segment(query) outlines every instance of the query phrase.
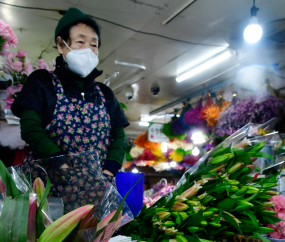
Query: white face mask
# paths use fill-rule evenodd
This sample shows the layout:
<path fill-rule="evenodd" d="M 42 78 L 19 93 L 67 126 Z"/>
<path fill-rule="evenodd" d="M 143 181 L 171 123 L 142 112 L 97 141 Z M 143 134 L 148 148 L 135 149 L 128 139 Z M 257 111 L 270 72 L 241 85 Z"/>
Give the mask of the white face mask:
<path fill-rule="evenodd" d="M 99 62 L 98 56 L 89 48 L 83 49 L 73 50 L 68 46 L 64 40 L 63 41 L 66 46 L 66 47 L 70 49 L 70 53 L 69 51 L 66 56 L 66 60 L 69 70 L 77 74 L 82 77 L 86 77 L 87 76 L 95 69 Z"/>

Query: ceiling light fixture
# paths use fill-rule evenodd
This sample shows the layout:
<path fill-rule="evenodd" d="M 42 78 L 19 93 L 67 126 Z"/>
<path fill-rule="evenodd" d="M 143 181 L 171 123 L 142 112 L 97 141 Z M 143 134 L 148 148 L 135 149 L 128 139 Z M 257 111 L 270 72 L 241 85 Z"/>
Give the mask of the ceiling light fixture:
<path fill-rule="evenodd" d="M 142 126 L 149 126 L 149 122 L 141 122 L 143 121 L 139 122 L 139 125 Z"/>
<path fill-rule="evenodd" d="M 181 13 L 191 5 L 198 0 L 191 0 L 186 3 L 174 13 L 172 15 L 162 22 L 162 25 L 166 25 L 170 22 Z"/>
<path fill-rule="evenodd" d="M 251 9 L 251 18 L 250 18 L 248 26 L 245 28 L 244 33 L 244 39 L 249 43 L 254 43 L 258 42 L 261 38 L 262 36 L 262 32 L 263 32 L 261 27 L 258 23 L 258 20 L 256 16 L 257 15 L 257 11 L 260 9 L 255 6 L 255 0 L 253 0 L 253 6 Z"/>
<path fill-rule="evenodd" d="M 188 79 L 193 76 L 223 61 L 234 55 L 235 51 L 229 50 L 227 50 L 211 58 L 200 64 L 188 71 L 178 76 L 176 79 L 177 82 L 181 82 Z"/>
<path fill-rule="evenodd" d="M 147 68 L 145 66 L 138 64 L 125 62 L 119 61 L 116 60 L 115 63 L 117 65 L 121 65 L 133 67 L 145 70 Z"/>
<path fill-rule="evenodd" d="M 119 72 L 115 72 L 112 76 L 107 78 L 104 80 L 104 85 L 105 83 L 108 87 L 109 85 L 111 80 L 118 76 L 119 74 Z"/>

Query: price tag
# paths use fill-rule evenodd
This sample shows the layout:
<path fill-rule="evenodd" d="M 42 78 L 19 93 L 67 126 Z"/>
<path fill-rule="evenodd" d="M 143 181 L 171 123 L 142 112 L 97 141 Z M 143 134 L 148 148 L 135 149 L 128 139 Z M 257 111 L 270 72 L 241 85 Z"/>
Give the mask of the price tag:
<path fill-rule="evenodd" d="M 169 138 L 165 135 L 162 132 L 163 124 L 155 123 L 151 123 L 149 124 L 148 133 L 148 140 L 151 142 L 155 142 L 159 143 L 164 142 L 169 142 Z"/>

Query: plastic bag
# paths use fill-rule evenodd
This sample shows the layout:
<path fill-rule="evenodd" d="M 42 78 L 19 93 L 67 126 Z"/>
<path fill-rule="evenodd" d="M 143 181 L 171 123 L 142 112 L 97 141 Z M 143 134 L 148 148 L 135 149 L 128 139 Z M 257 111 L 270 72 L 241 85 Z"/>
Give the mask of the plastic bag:
<path fill-rule="evenodd" d="M 212 150 L 210 151 L 198 160 L 195 165 L 185 172 L 182 177 L 177 184 L 176 188 L 179 188 L 181 184 L 185 184 L 187 180 L 186 173 L 189 173 L 191 175 L 195 175 L 201 165 L 207 163 L 208 159 L 214 152 L 218 150 L 222 147 L 227 147 L 230 145 L 234 147 L 242 142 L 246 143 L 250 142 L 254 142 L 258 143 L 264 141 L 271 142 L 275 143 L 274 139 L 275 140 L 278 136 L 278 132 L 273 132 L 273 128 L 277 120 L 278 119 L 274 118 L 263 124 L 254 124 L 250 123 L 245 126 L 234 133 Z M 260 131 L 266 132 L 267 134 L 263 136 L 260 136 Z M 263 169 L 272 164 L 266 164 Z"/>
<path fill-rule="evenodd" d="M 61 198 L 64 204 L 64 212 L 66 213 L 84 205 L 89 204 L 95 205 L 95 209 L 93 215 L 99 220 L 101 220 L 111 213 L 117 210 L 122 198 L 116 189 L 115 184 L 111 184 L 103 174 L 98 155 L 96 150 L 54 157 L 46 159 L 24 162 L 23 171 L 27 177 L 31 176 L 34 179 L 39 176 L 44 182 L 46 179 L 46 175 L 39 165 L 46 171 L 51 183 L 50 196 Z M 123 209 L 122 221 L 118 227 L 119 227 L 129 222 L 133 219 L 132 213 L 125 202 Z M 66 163 L 70 168 L 56 169 L 51 165 L 55 162 Z"/>

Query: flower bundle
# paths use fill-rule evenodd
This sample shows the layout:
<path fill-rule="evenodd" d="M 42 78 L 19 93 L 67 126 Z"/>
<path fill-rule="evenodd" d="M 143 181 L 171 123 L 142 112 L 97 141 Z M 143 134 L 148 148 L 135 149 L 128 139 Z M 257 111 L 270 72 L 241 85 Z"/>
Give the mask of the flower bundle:
<path fill-rule="evenodd" d="M 0 20 L 0 56 L 6 56 L 9 52 L 9 47 L 11 46 L 15 48 L 16 48 L 18 43 L 18 39 L 11 27 L 10 27 L 8 23 L 7 23 L 1 19 Z"/>
<path fill-rule="evenodd" d="M 134 143 L 135 144 L 140 147 L 145 149 L 152 150 L 156 149 L 161 147 L 161 144 L 160 143 L 156 143 L 148 141 L 148 134 L 146 130 L 144 133 L 140 135 L 135 138 Z"/>
<path fill-rule="evenodd" d="M 116 210 L 106 216 L 97 224 L 97 220 L 93 214 L 95 207 L 94 205 L 86 205 L 78 208 L 66 214 L 53 222 L 49 218 L 46 213 L 47 209 L 47 198 L 50 187 L 50 181 L 48 177 L 46 189 L 40 178 L 35 179 L 33 186 L 33 191 L 28 191 L 23 194 L 18 190 L 13 179 L 4 165 L 0 160 L 0 191 L 4 199 L 4 205 L 1 213 L 0 222 L 0 241 L 11 242 L 15 241 L 20 242 L 41 242 L 64 241 L 83 242 L 87 236 L 89 242 L 99 242 L 108 241 L 112 235 L 122 224 L 122 220 L 125 219 L 124 224 L 130 220 L 122 215 L 122 210 L 127 196 L 129 192 L 128 191 Z"/>
<path fill-rule="evenodd" d="M 181 183 L 177 189 L 168 195 L 164 196 L 149 208 L 144 207 L 139 215 L 124 230 L 124 234 L 132 237 L 133 240 L 144 241 L 162 241 L 166 242 L 175 241 L 181 242 L 192 241 L 196 242 L 203 241 L 220 241 L 237 233 L 258 238 L 262 238 L 266 241 L 260 234 L 271 233 L 274 229 L 266 227 L 266 224 L 276 224 L 282 220 L 275 216 L 276 212 L 267 210 L 267 208 L 272 207 L 274 202 L 269 200 L 277 193 L 270 189 L 276 186 L 277 180 L 277 174 L 273 176 L 264 178 L 256 178 L 248 175 L 257 167 L 251 163 L 258 157 L 273 158 L 268 154 L 259 151 L 264 147 L 265 142 L 261 142 L 253 146 L 243 143 L 234 147 L 218 147 L 206 157 L 206 159 L 192 175 L 186 172 L 186 179 L 185 183 Z"/>
<path fill-rule="evenodd" d="M 221 104 L 223 105 L 217 105 L 219 104 L 209 106 L 205 111 L 205 119 L 207 123 L 207 125 L 211 127 L 215 126 L 218 122 L 218 118 L 221 112 L 226 108 L 227 108 L 230 103 L 226 101 L 225 101 Z"/>
<path fill-rule="evenodd" d="M 216 134 L 220 136 L 230 135 L 234 133 L 238 129 L 248 123 L 264 123 L 269 120 L 275 117 L 279 116 L 280 111 L 285 111 L 285 100 L 281 99 L 268 94 L 261 94 L 256 97 L 250 97 L 244 100 L 240 100 L 230 105 L 223 111 L 220 114 L 219 120 L 216 129 Z"/>
<path fill-rule="evenodd" d="M 183 120 L 186 125 L 201 125 L 203 122 L 199 116 L 200 113 L 202 108 L 202 98 L 201 98 L 198 103 L 196 107 L 194 108 L 189 109 L 184 115 L 184 120 Z"/>
<path fill-rule="evenodd" d="M 276 239 L 285 239 L 285 197 L 281 195 L 276 195 L 271 198 L 270 197 L 270 201 L 274 202 L 274 209 L 270 208 L 268 208 L 268 210 L 273 211 L 277 213 L 275 216 L 282 220 L 281 222 L 277 222 L 276 225 L 272 224 L 270 224 L 266 225 L 270 228 L 274 229 L 274 231 L 270 233 L 269 234 L 270 237 Z M 280 229 L 281 227 L 281 231 Z"/>
<path fill-rule="evenodd" d="M 7 53 L 6 60 L 5 62 L 0 69 L 0 71 L 2 71 L 8 75 L 12 79 L 6 79 L 10 85 L 7 90 L 7 94 L 8 94 L 7 98 L 3 100 L 8 104 L 5 108 L 9 109 L 14 101 L 14 100 L 17 95 L 21 90 L 29 75 L 36 69 L 45 69 L 49 71 L 53 71 L 55 68 L 55 63 L 50 63 L 50 67 L 42 58 L 38 62 L 39 67 L 33 67 L 31 64 L 30 60 L 27 58 L 25 50 L 19 50 L 17 54 L 10 52 Z M 3 78 L 5 79 L 4 75 Z"/>

